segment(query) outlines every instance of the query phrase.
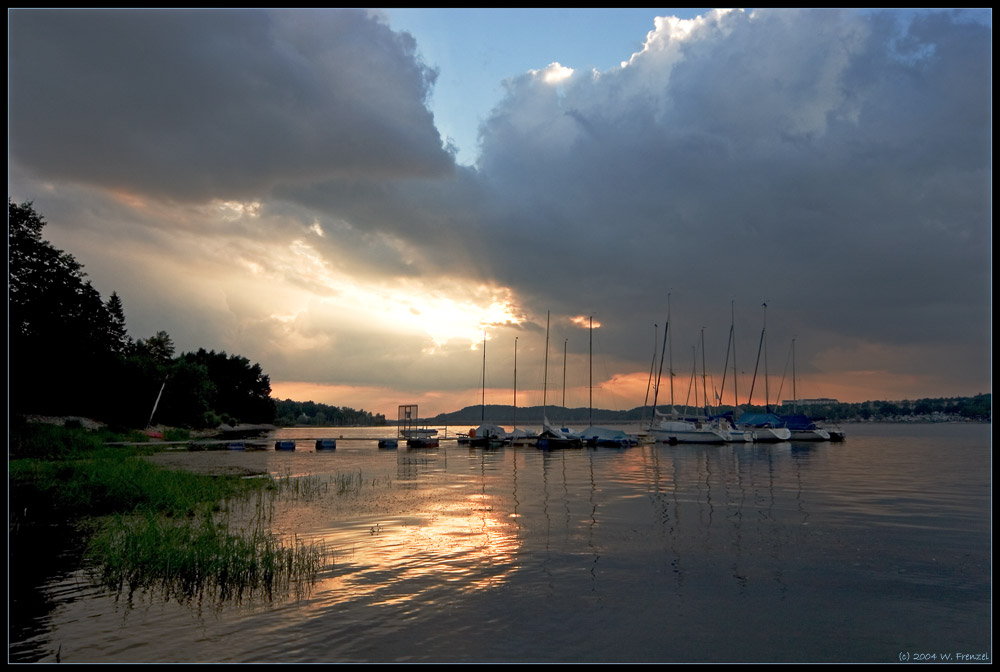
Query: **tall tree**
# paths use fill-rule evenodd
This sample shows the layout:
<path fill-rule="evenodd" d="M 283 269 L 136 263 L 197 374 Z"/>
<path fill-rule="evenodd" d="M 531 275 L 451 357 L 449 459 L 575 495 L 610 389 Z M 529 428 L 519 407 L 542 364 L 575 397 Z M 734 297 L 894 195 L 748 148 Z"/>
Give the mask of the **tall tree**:
<path fill-rule="evenodd" d="M 120 298 L 116 292 L 112 292 L 111 296 L 106 303 L 105 307 L 108 321 L 106 326 L 107 332 L 106 336 L 109 348 L 112 352 L 120 357 L 127 356 L 133 345 L 132 339 L 128 336 L 123 304 Z"/>
<path fill-rule="evenodd" d="M 29 202 L 18 205 L 9 200 L 8 242 L 9 282 L 9 347 L 12 354 L 10 376 L 11 389 L 15 391 L 11 404 L 13 412 L 90 412 L 97 406 L 93 386 L 101 380 L 108 353 L 106 342 L 108 319 L 106 307 L 74 257 L 55 248 L 41 237 L 46 223 Z"/>

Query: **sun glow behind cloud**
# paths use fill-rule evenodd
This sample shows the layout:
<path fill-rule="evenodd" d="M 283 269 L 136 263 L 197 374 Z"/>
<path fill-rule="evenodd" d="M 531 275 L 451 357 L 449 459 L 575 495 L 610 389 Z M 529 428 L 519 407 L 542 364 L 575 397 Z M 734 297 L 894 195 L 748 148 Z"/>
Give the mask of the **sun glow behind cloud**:
<path fill-rule="evenodd" d="M 411 286 L 408 291 L 385 297 L 381 310 L 383 317 L 407 329 L 422 329 L 432 338 L 433 346 L 424 351 L 431 354 L 451 340 L 468 341 L 474 350 L 482 340 L 484 330 L 491 326 L 522 323 L 523 319 L 517 313 L 510 290 L 505 288 L 490 288 L 481 286 L 468 295 L 453 295 L 441 290 L 427 292 L 427 288 Z"/>
<path fill-rule="evenodd" d="M 431 354 L 450 341 L 468 341 L 473 349 L 482 340 L 483 330 L 492 326 L 520 324 L 524 318 L 518 312 L 513 294 L 509 288 L 481 285 L 470 288 L 463 283 L 437 279 L 432 282 L 422 279 L 387 280 L 359 277 L 341 270 L 306 241 L 298 239 L 275 253 L 269 266 L 277 272 L 278 281 L 303 287 L 319 301 L 312 309 L 321 309 L 332 314 L 368 316 L 368 327 L 379 327 L 389 332 L 425 333 L 433 344 L 424 351 Z M 291 311 L 284 311 L 282 322 L 287 325 Z"/>

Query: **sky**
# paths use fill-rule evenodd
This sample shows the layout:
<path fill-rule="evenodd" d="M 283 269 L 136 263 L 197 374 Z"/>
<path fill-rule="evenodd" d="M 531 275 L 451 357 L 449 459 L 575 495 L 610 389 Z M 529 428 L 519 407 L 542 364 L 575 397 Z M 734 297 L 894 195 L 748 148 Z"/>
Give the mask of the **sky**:
<path fill-rule="evenodd" d="M 201 348 L 245 356 L 269 374 L 273 397 L 363 409 L 395 419 L 398 405 L 417 404 L 423 417 L 485 403 L 630 409 L 653 401 L 650 383 L 665 362 L 657 402 L 739 401 L 829 397 L 846 402 L 968 396 L 992 391 L 992 10 L 729 10 L 665 9 L 458 9 L 8 10 L 8 197 L 34 206 L 47 222 L 43 237 L 75 257 L 103 297 L 119 293 L 133 339 L 167 331 L 179 353 Z"/>

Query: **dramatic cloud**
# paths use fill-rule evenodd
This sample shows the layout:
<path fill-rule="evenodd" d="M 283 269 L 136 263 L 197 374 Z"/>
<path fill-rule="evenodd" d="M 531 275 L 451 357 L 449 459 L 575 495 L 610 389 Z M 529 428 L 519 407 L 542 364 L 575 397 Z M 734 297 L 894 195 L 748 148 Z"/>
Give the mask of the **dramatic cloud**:
<path fill-rule="evenodd" d="M 358 175 L 389 177 L 444 175 L 453 167 L 424 103 L 437 74 L 414 59 L 415 42 L 361 11 L 168 10 L 97 10 L 17 11 L 11 25 L 11 129 L 14 157 L 41 175 L 180 200 L 256 198 L 279 185 Z"/>
<path fill-rule="evenodd" d="M 375 14 L 361 11 L 19 11 L 10 13 L 10 196 L 33 201 L 50 222 L 45 235 L 81 260 L 101 293 L 120 292 L 134 336 L 165 328 L 183 349 L 202 347 L 238 352 L 261 364 L 276 383 L 380 397 L 382 413 L 416 398 L 436 411 L 450 410 L 481 383 L 479 342 L 487 329 L 495 403 L 508 403 L 516 336 L 522 385 L 541 387 L 547 311 L 551 311 L 550 369 L 566 364 L 580 406 L 588 353 L 587 325 L 570 318 L 593 315 L 599 322 L 600 386 L 624 395 L 616 407 L 640 405 L 670 293 L 672 349 L 683 384 L 704 327 L 708 364 L 719 386 L 734 300 L 740 368 L 753 375 L 766 300 L 771 376 L 782 376 L 793 336 L 804 396 L 833 396 L 846 400 L 975 394 L 990 390 L 991 28 L 955 12 L 902 13 L 825 10 L 712 11 L 692 21 L 657 17 L 639 52 L 621 55 L 622 66 L 599 72 L 571 62 L 543 62 L 504 81 L 505 95 L 481 124 L 481 153 L 476 167 L 456 167 L 426 105 L 437 73 L 418 58 L 419 45 Z M 315 399 L 360 407 L 349 398 Z"/>

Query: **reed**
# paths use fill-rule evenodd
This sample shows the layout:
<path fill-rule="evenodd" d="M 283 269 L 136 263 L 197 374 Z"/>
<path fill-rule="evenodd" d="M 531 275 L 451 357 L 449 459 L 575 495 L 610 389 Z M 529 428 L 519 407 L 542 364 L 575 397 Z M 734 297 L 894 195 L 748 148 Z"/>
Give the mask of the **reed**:
<path fill-rule="evenodd" d="M 270 532 L 267 511 L 281 491 L 315 494 L 319 483 L 288 478 L 283 486 L 270 477 L 212 476 L 162 468 L 143 458 L 151 449 L 104 445 L 100 439 L 74 429 L 39 427 L 18 437 L 22 457 L 8 460 L 11 544 L 19 543 L 21 528 L 50 520 L 73 519 L 90 535 L 86 556 L 89 567 L 107 587 L 130 593 L 156 587 L 177 598 L 208 594 L 220 600 L 250 596 L 268 596 L 310 583 L 324 563 L 325 549 L 323 545 L 281 540 Z M 256 495 L 258 509 L 247 529 L 232 529 L 228 513 L 232 502 L 253 500 Z"/>
<path fill-rule="evenodd" d="M 221 602 L 256 597 L 272 598 L 311 583 L 325 562 L 326 551 L 322 544 L 300 542 L 296 539 L 288 546 L 259 523 L 246 530 L 232 530 L 227 520 L 218 520 L 206 511 L 195 522 L 171 520 L 148 511 L 138 515 L 113 517 L 91 540 L 87 555 L 95 561 L 96 573 L 104 585 L 120 593 L 156 589 L 169 598 L 184 599 L 208 595 Z"/>

